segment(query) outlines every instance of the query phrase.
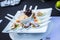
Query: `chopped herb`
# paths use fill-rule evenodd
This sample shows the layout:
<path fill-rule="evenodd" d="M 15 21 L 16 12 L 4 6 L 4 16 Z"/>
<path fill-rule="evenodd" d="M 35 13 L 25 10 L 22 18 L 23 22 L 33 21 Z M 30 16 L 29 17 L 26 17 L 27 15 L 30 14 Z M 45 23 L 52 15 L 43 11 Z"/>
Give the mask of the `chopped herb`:
<path fill-rule="evenodd" d="M 15 24 L 15 27 L 18 27 L 19 25 L 20 24 Z"/>

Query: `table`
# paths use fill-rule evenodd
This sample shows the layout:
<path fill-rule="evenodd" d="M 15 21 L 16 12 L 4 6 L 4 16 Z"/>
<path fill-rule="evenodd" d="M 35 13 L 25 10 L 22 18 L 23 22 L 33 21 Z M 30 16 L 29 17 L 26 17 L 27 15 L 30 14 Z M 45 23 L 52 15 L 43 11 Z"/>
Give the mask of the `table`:
<path fill-rule="evenodd" d="M 9 33 L 10 37 L 15 40 L 41 40 L 39 39 L 47 40 L 46 37 L 50 38 L 48 39 L 51 40 L 60 40 L 60 25 L 59 20 L 60 22 L 60 17 L 52 17 L 51 22 L 50 22 L 46 33 L 39 33 L 35 34 L 37 33 L 33 34 L 35 33 L 31 34 L 19 34 L 13 33 Z M 57 23 L 57 24 L 56 25 L 56 23 Z"/>

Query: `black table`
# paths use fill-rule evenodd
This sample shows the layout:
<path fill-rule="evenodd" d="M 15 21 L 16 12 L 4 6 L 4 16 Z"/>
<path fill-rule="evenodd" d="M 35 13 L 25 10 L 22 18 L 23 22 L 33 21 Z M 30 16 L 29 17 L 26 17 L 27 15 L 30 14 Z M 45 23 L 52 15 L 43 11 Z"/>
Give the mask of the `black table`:
<path fill-rule="evenodd" d="M 60 16 L 60 12 L 55 9 L 55 5 L 56 1 L 46 1 L 45 3 L 41 2 L 38 0 L 39 1 L 35 0 L 22 0 L 20 3 L 20 4 L 13 6 L 6 7 L 2 8 L 0 6 L 0 19 L 3 19 L 2 23 L 0 25 L 0 40 L 11 40 L 8 35 L 8 34 L 1 33 L 2 31 L 6 26 L 9 22 L 10 21 L 4 18 L 5 17 L 7 13 L 14 15 L 15 15 L 18 10 L 22 10 L 25 4 L 27 5 L 27 10 L 31 4 L 33 6 L 33 10 L 36 4 L 38 7 L 38 9 L 47 8 L 53 7 L 51 8 L 53 8 L 52 13 L 51 17 L 52 16 Z"/>

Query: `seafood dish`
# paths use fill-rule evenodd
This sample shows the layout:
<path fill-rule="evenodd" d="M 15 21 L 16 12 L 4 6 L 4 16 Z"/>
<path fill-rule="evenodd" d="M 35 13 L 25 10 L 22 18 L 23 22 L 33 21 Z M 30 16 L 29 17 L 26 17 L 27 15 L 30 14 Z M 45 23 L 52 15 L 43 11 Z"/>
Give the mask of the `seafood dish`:
<path fill-rule="evenodd" d="M 43 33 L 47 31 L 48 26 L 49 22 L 52 22 L 50 21 L 51 17 L 50 18 L 52 8 L 47 8 L 49 9 L 43 9 L 43 11 L 39 10 L 41 9 L 33 10 L 28 9 L 24 11 L 21 11 L 17 12 L 13 19 L 12 20 L 14 21 L 10 21 L 6 28 L 1 32 L 8 33 L 12 32 L 15 33 L 13 32 L 18 33 Z M 48 11 L 47 12 L 47 10 L 48 10 Z M 48 12 L 49 12 L 49 13 L 48 14 Z"/>
<path fill-rule="evenodd" d="M 28 28 L 36 28 L 40 27 L 40 22 L 41 24 L 39 17 L 44 15 L 42 14 L 44 13 L 39 12 L 35 13 L 36 12 L 32 12 L 32 10 L 27 9 L 29 10 L 24 11 L 22 15 L 18 17 L 14 23 L 11 27 L 12 31 L 13 29 L 22 28 L 20 29 L 25 28 L 25 29 Z"/>

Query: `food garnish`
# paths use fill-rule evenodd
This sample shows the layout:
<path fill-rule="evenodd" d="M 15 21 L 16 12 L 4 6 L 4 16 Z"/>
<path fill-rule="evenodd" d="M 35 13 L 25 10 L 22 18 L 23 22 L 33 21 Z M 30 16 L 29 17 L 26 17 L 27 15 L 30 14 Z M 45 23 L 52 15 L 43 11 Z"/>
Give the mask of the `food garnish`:
<path fill-rule="evenodd" d="M 18 24 L 13 24 L 12 27 L 12 29 L 14 29 L 18 27 L 20 25 Z"/>

